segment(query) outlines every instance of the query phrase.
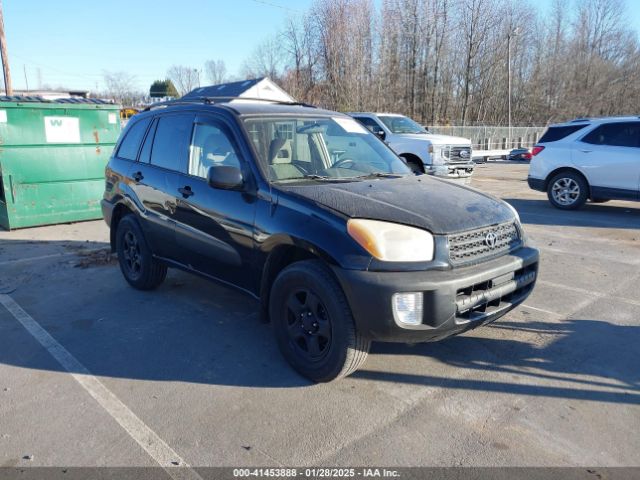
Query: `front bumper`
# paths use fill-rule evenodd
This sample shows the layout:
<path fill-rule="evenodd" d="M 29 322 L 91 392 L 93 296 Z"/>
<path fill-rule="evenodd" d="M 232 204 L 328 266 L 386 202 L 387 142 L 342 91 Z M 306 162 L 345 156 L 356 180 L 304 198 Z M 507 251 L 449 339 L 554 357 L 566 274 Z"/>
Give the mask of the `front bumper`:
<path fill-rule="evenodd" d="M 496 320 L 524 301 L 533 289 L 537 276 L 539 254 L 537 249 L 524 247 L 512 253 L 478 265 L 444 271 L 440 270 L 413 272 L 381 272 L 346 270 L 334 266 L 334 271 L 340 282 L 348 300 L 358 329 L 372 340 L 395 342 L 421 342 L 437 340 L 458 334 Z M 423 315 L 421 324 L 413 326 L 396 323 L 392 310 L 392 295 L 401 292 L 423 292 Z"/>
<path fill-rule="evenodd" d="M 101 203 L 101 208 L 104 220 L 108 226 L 111 226 L 111 222 L 114 208 L 113 204 L 102 198 Z"/>
<path fill-rule="evenodd" d="M 452 178 L 466 178 L 472 176 L 476 163 L 472 161 L 467 163 L 454 163 L 439 165 L 424 165 L 425 173 L 434 175 L 439 177 Z"/>

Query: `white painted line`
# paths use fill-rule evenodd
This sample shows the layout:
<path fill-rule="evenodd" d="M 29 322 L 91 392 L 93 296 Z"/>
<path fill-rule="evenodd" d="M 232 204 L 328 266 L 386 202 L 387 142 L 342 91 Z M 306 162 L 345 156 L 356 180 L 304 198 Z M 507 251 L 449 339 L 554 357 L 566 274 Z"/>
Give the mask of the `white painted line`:
<path fill-rule="evenodd" d="M 84 254 L 89 254 L 101 251 L 107 251 L 109 247 L 101 247 L 103 248 L 89 249 L 85 249 L 79 250 L 75 252 L 68 252 L 53 254 L 39 256 L 33 257 L 29 257 L 6 261 L 0 262 L 0 266 L 16 264 L 25 263 L 36 261 L 44 260 L 53 258 L 57 258 L 71 256 L 80 256 L 80 257 Z"/>
<path fill-rule="evenodd" d="M 67 350 L 59 343 L 8 295 L 0 293 L 0 302 L 22 325 L 58 362 L 138 444 L 175 480 L 203 480 L 200 476 L 169 446 L 94 376 Z"/>
<path fill-rule="evenodd" d="M 542 280 L 538 280 L 536 283 L 555 288 L 566 290 L 584 294 L 591 297 L 604 298 L 619 301 L 636 306 L 640 306 L 640 301 L 635 300 L 617 296 L 606 293 L 594 291 L 577 287 L 570 286 Z"/>
<path fill-rule="evenodd" d="M 528 309 L 537 311 L 555 316 L 562 318 L 564 318 L 564 315 L 559 314 L 559 313 L 532 306 L 527 304 L 522 304 L 521 307 Z"/>

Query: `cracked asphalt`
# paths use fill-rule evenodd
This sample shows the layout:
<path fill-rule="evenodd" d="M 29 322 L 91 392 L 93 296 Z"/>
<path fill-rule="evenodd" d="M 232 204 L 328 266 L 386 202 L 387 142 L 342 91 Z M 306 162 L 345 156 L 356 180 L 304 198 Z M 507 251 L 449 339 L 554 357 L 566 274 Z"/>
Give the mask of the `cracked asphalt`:
<path fill-rule="evenodd" d="M 122 278 L 114 258 L 105 253 L 109 231 L 102 221 L 0 232 L 0 293 L 6 301 L 0 308 L 0 466 L 152 466 L 173 456 L 193 466 L 586 466 L 640 466 L 640 203 L 618 202 L 590 205 L 577 212 L 557 211 L 548 204 L 545 195 L 526 187 L 527 165 L 497 162 L 479 166 L 471 185 L 510 201 L 520 214 L 528 236 L 542 250 L 539 284 L 525 304 L 492 325 L 436 344 L 375 344 L 364 367 L 351 377 L 331 384 L 313 385 L 295 373 L 280 356 L 268 325 L 259 322 L 256 301 L 239 292 L 172 269 L 164 285 L 155 292 L 135 292 Z M 8 297 L 25 312 L 22 323 L 7 309 Z M 155 434 L 146 446 L 135 438 Z M 65 368 L 56 357 L 74 359 Z"/>

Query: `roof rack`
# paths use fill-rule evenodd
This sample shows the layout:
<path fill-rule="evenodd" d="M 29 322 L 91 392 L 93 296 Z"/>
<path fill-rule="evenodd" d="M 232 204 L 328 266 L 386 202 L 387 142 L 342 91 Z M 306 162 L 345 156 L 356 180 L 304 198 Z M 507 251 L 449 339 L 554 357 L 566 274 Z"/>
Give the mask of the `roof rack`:
<path fill-rule="evenodd" d="M 316 106 L 302 102 L 277 100 L 254 97 L 224 96 L 200 96 L 198 97 L 188 97 L 174 100 L 170 100 L 156 103 L 145 108 L 143 111 L 149 111 L 158 108 L 166 107 L 172 105 L 185 105 L 197 103 L 211 104 L 224 103 L 235 100 L 259 101 L 282 105 L 296 106 L 300 106 L 312 108 L 317 108 Z"/>
<path fill-rule="evenodd" d="M 584 117 L 586 118 L 576 118 L 570 121 L 570 123 L 576 123 L 580 122 L 591 121 L 591 120 L 592 119 Z"/>

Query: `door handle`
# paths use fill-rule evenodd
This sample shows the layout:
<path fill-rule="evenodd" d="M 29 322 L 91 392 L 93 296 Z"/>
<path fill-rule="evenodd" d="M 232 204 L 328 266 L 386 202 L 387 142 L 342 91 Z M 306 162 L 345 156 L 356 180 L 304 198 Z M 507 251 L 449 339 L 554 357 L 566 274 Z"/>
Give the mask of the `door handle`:
<path fill-rule="evenodd" d="M 140 171 L 138 171 L 133 175 L 133 179 L 134 179 L 136 183 L 139 183 L 144 177 Z"/>
<path fill-rule="evenodd" d="M 585 149 L 581 150 L 581 152 L 586 153 L 590 153 L 593 151 L 591 150 L 583 150 Z"/>
<path fill-rule="evenodd" d="M 187 198 L 195 194 L 194 193 L 193 191 L 192 191 L 190 186 L 184 186 L 186 187 L 178 188 L 178 190 L 182 195 L 185 198 Z"/>

